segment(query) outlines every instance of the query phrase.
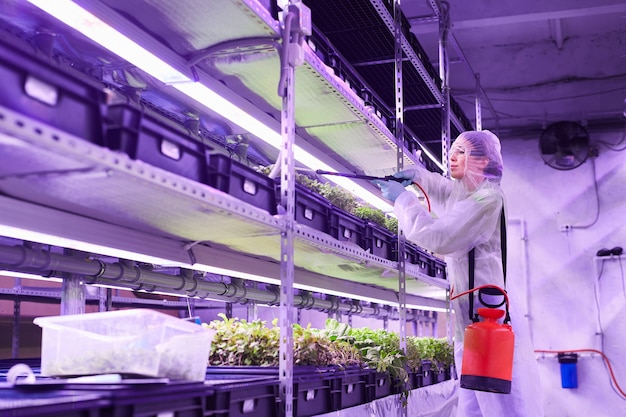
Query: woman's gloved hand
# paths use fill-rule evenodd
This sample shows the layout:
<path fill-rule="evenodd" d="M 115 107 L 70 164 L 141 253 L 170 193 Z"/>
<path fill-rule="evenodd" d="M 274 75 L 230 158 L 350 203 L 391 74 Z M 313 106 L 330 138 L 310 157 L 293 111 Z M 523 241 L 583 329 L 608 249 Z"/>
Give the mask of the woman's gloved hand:
<path fill-rule="evenodd" d="M 393 202 L 397 199 L 400 194 L 406 191 L 403 184 L 395 181 L 374 180 L 371 182 L 381 189 L 383 197 Z"/>
<path fill-rule="evenodd" d="M 401 184 L 405 187 L 411 185 L 415 176 L 415 170 L 404 170 L 398 172 L 392 175 L 396 178 L 401 179 L 402 179 Z"/>

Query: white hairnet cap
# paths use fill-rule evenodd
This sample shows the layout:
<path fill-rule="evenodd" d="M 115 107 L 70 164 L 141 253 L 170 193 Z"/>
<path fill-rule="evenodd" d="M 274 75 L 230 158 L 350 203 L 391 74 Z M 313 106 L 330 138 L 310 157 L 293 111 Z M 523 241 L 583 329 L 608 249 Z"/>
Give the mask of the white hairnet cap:
<path fill-rule="evenodd" d="M 470 144 L 472 156 L 486 157 L 489 162 L 483 172 L 485 179 L 496 182 L 500 181 L 502 177 L 503 167 L 503 162 L 501 152 L 501 146 L 499 138 L 490 131 L 486 130 L 480 131 L 464 131 L 456 139 L 463 139 Z"/>

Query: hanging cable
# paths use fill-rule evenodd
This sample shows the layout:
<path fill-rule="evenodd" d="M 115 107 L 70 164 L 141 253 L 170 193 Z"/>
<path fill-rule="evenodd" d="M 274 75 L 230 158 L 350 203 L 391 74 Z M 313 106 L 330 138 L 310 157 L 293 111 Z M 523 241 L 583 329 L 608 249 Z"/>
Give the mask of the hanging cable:
<path fill-rule="evenodd" d="M 595 193 L 596 207 L 596 212 L 594 220 L 590 223 L 585 225 L 571 225 L 572 229 L 585 229 L 590 227 L 596 224 L 599 218 L 600 212 L 600 202 L 598 189 L 596 169 L 595 164 L 595 160 L 591 157 L 591 163 L 593 175 L 593 180 Z"/>
<path fill-rule="evenodd" d="M 620 386 L 616 378 L 611 365 L 610 361 L 606 355 L 602 351 L 594 349 L 575 349 L 573 350 L 535 350 L 534 353 L 547 353 L 551 354 L 568 353 L 596 353 L 602 357 L 610 375 L 612 385 L 616 388 L 617 392 L 626 399 L 626 394 Z"/>
<path fill-rule="evenodd" d="M 287 72 L 289 68 L 289 45 L 291 42 L 291 28 L 293 19 L 296 17 L 295 14 L 290 12 L 285 15 L 284 20 L 284 27 L 282 39 L 282 45 L 280 49 L 280 76 L 277 91 L 279 97 L 284 97 L 286 94 L 286 88 Z"/>
<path fill-rule="evenodd" d="M 604 271 L 604 267 L 606 260 L 603 259 L 601 265 L 600 271 L 598 275 L 596 283 L 594 285 L 594 297 L 596 305 L 597 313 L 597 318 L 600 340 L 601 349 L 604 350 L 604 336 L 602 332 L 602 324 L 600 311 L 599 288 L 598 290 L 599 283 Z"/>
<path fill-rule="evenodd" d="M 626 150 L 626 145 L 620 148 L 617 148 L 626 141 L 626 123 L 622 131 L 622 136 L 620 140 L 615 143 L 611 143 L 607 141 L 602 140 L 598 140 L 597 142 L 603 145 L 610 150 L 614 151 L 619 152 Z"/>

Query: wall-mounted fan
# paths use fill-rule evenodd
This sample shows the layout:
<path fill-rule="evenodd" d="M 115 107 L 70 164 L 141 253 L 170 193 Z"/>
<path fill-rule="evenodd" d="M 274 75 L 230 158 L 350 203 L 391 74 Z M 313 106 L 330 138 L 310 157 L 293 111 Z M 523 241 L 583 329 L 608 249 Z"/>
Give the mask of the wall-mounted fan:
<path fill-rule="evenodd" d="M 545 163 L 554 169 L 563 170 L 571 170 L 583 164 L 589 156 L 590 148 L 589 134 L 583 126 L 577 123 L 568 121 L 561 121 L 550 125 L 542 132 L 539 140 L 539 144 L 542 157 Z"/>

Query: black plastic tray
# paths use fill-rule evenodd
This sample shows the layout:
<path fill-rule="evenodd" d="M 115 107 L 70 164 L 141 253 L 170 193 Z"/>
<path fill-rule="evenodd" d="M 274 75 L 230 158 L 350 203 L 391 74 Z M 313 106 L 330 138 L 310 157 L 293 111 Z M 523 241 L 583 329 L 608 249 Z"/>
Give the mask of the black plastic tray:
<path fill-rule="evenodd" d="M 364 236 L 365 233 L 366 221 L 352 214 L 331 205 L 332 208 L 330 214 L 330 235 L 336 239 L 342 241 L 349 241 L 365 249 Z"/>
<path fill-rule="evenodd" d="M 127 154 L 133 159 L 139 160 L 172 173 L 206 184 L 209 153 L 213 149 L 174 123 L 159 116 L 146 109 L 142 109 L 129 104 L 117 104 L 109 107 L 107 111 L 106 136 L 104 145 L 113 150 L 118 150 Z"/>
<path fill-rule="evenodd" d="M 264 174 L 256 171 L 254 169 L 223 154 L 212 154 L 209 159 L 208 176 L 206 184 L 239 199 L 256 207 L 264 210 L 273 215 L 277 213 L 275 181 Z"/>
<path fill-rule="evenodd" d="M 396 234 L 372 222 L 366 221 L 364 232 L 364 240 L 363 238 L 364 249 L 369 250 L 372 254 L 386 259 L 393 260 L 393 254 L 395 250 L 396 240 L 395 241 Z"/>
<path fill-rule="evenodd" d="M 280 384 L 278 378 L 272 376 L 248 378 L 243 376 L 207 373 L 207 381 L 204 383 L 209 385 L 212 392 L 207 398 L 204 417 L 247 417 L 251 416 L 260 417 L 276 417 L 279 412 L 279 405 L 278 401 Z"/>
<path fill-rule="evenodd" d="M 0 105 L 78 137 L 98 144 L 102 144 L 103 132 L 103 113 L 105 106 L 105 90 L 102 84 L 67 66 L 62 65 L 35 51 L 32 46 L 24 43 L 18 49 L 17 40 L 13 40 L 11 47 L 0 40 L 0 82 L 2 86 L 0 97 Z"/>
<path fill-rule="evenodd" d="M 60 416 L 67 417 L 105 417 L 104 410 L 112 404 L 106 394 L 95 393 L 80 391 L 57 389 L 35 392 L 10 388 L 0 388 L 0 416 L 21 417 L 56 417 Z"/>
<path fill-rule="evenodd" d="M 337 387 L 336 394 L 336 402 L 334 408 L 338 410 L 355 406 L 366 403 L 370 401 L 371 393 L 373 386 L 373 376 L 376 370 L 370 369 L 350 369 L 337 372 L 338 377 L 336 380 Z"/>

